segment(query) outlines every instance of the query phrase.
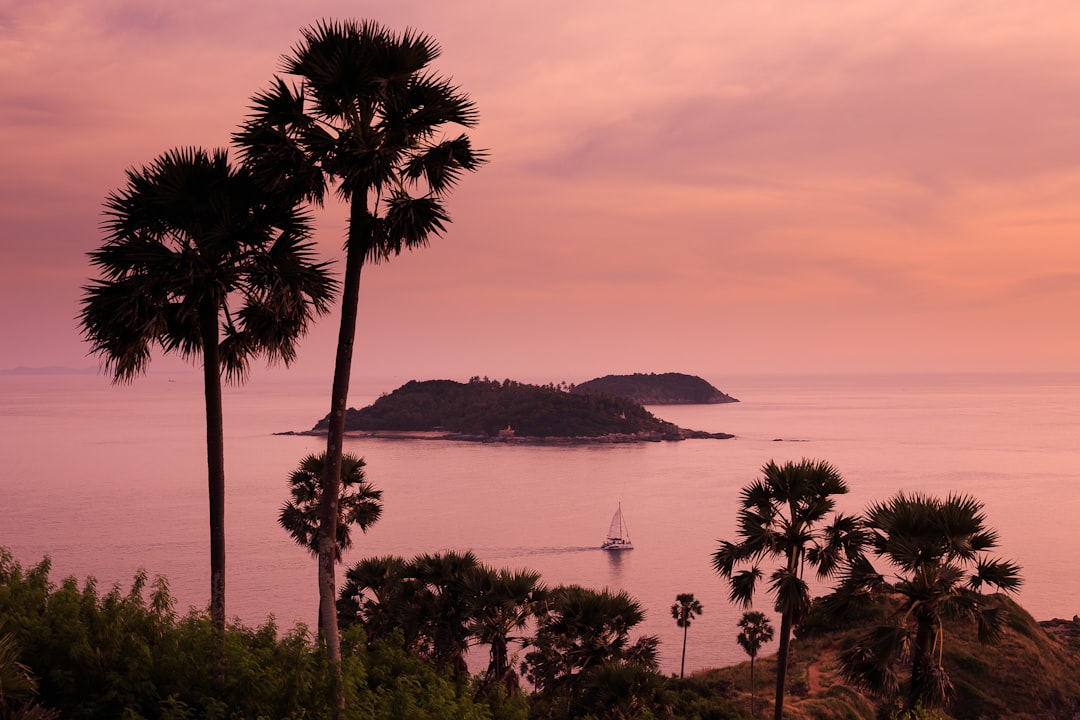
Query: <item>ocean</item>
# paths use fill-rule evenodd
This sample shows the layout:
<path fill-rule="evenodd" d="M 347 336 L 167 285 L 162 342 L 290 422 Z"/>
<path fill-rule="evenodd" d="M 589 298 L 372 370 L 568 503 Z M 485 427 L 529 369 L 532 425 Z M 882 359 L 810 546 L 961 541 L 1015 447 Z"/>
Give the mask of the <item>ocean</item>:
<path fill-rule="evenodd" d="M 355 439 L 346 448 L 366 458 L 368 479 L 384 492 L 384 517 L 365 535 L 356 535 L 346 566 L 366 556 L 472 549 L 489 566 L 536 569 L 549 585 L 570 583 L 627 590 L 648 612 L 639 632 L 660 636 L 663 671 L 677 673 L 682 639 L 669 610 L 678 593 L 693 592 L 705 609 L 688 630 L 687 671 L 745 660 L 735 638 L 741 610 L 727 602 L 727 586 L 713 573 L 709 559 L 721 539 L 734 539 L 737 494 L 769 460 L 825 459 L 837 466 L 851 488 L 837 508 L 852 514 L 899 491 L 966 492 L 984 502 L 989 525 L 999 530 L 1000 556 L 1020 563 L 1025 581 L 1017 600 L 1039 620 L 1080 614 L 1080 553 L 1075 518 L 1080 509 L 1080 375 L 734 376 L 710 375 L 705 378 L 741 402 L 725 405 L 652 407 L 653 414 L 687 428 L 736 434 L 735 439 L 559 447 L 422 440 Z M 199 374 L 149 374 L 129 386 L 112 386 L 104 377 L 81 375 L 0 375 L 1 498 L 0 541 L 26 567 L 50 556 L 55 582 L 68 574 L 126 588 L 139 567 L 166 577 L 181 610 L 208 603 L 209 573 L 204 421 Z M 277 514 L 287 495 L 286 477 L 306 454 L 324 450 L 322 438 L 273 434 L 308 428 L 327 412 L 329 384 L 254 377 L 246 387 L 226 389 L 227 614 L 253 625 L 273 615 L 280 627 L 316 622 L 316 562 L 277 525 Z M 598 549 L 619 502 L 636 549 L 619 554 Z M 359 407 L 401 383 L 374 379 L 355 382 L 350 404 Z M 773 614 L 764 594 L 754 607 Z"/>

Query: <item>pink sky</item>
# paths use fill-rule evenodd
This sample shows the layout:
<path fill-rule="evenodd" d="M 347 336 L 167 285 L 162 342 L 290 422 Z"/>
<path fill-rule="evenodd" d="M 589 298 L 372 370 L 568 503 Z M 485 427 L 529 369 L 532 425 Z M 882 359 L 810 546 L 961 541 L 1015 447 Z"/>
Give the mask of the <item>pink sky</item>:
<path fill-rule="evenodd" d="M 437 38 L 445 51 L 435 66 L 472 96 L 482 113 L 473 142 L 491 150 L 491 164 L 464 180 L 449 203 L 455 223 L 432 247 L 365 272 L 355 373 L 362 377 L 501 377 L 576 381 L 611 372 L 683 371 L 704 375 L 722 387 L 724 374 L 762 372 L 1076 371 L 1080 364 L 1080 6 L 1070 1 L 678 2 L 548 2 L 242 2 L 114 0 L 0 1 L 0 366 L 94 365 L 75 329 L 80 287 L 92 274 L 84 253 L 100 245 L 100 203 L 130 166 L 145 164 L 171 146 L 224 146 L 254 93 L 265 86 L 302 27 L 324 18 L 367 17 L 399 30 L 410 25 Z M 324 319 L 302 347 L 296 376 L 330 375 L 337 314 Z M 320 214 L 318 239 L 327 256 L 338 256 L 346 213 L 333 204 Z"/>

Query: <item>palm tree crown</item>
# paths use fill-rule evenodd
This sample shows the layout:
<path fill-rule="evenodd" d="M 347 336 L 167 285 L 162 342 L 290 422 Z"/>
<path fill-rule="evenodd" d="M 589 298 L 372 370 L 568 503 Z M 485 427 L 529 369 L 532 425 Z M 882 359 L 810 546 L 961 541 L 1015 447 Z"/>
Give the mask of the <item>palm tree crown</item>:
<path fill-rule="evenodd" d="M 291 499 L 285 502 L 279 514 L 279 524 L 288 531 L 296 542 L 317 557 L 318 553 L 317 535 L 321 477 L 324 469 L 325 454 L 307 455 L 289 478 Z M 356 525 L 365 533 L 382 515 L 382 492 L 367 482 L 364 471 L 365 463 L 362 458 L 347 453 L 342 456 L 340 492 L 338 505 L 339 521 L 337 525 L 336 560 L 340 563 L 342 552 L 352 547 L 350 526 Z"/>

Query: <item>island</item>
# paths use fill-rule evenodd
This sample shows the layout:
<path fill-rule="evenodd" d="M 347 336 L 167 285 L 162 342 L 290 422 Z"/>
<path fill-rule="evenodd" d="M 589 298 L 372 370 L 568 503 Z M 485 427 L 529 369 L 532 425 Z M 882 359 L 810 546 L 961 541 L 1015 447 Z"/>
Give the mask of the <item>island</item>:
<path fill-rule="evenodd" d="M 739 402 L 737 399 L 719 390 L 701 377 L 680 373 L 669 372 L 660 374 L 652 373 L 647 374 L 639 373 L 628 375 L 609 375 L 578 384 L 572 388 L 572 392 L 580 394 L 606 394 L 630 399 L 642 405 L 711 404 Z"/>
<path fill-rule="evenodd" d="M 346 411 L 346 432 L 371 436 L 491 441 L 496 442 L 630 442 L 676 440 L 696 438 L 727 439 L 733 435 L 690 430 L 660 419 L 632 400 L 611 395 L 579 394 L 559 385 L 533 385 L 507 379 L 502 382 L 475 377 L 466 383 L 447 380 L 410 381 L 366 407 Z M 305 434 L 324 434 L 329 424 L 325 417 Z"/>

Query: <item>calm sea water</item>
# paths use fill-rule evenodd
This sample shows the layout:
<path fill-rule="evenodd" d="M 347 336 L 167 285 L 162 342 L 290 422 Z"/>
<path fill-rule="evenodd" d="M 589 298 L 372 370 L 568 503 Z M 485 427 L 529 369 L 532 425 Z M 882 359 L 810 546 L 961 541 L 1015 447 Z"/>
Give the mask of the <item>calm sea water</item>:
<path fill-rule="evenodd" d="M 538 569 L 547 582 L 625 589 L 640 600 L 649 613 L 641 631 L 661 636 L 664 670 L 677 672 L 682 638 L 668 611 L 677 593 L 692 592 L 704 603 L 705 613 L 690 627 L 687 670 L 739 661 L 744 657 L 734 640 L 740 610 L 727 603 L 725 587 L 710 569 L 710 557 L 720 539 L 733 539 L 736 495 L 767 460 L 826 459 L 838 466 L 852 489 L 839 508 L 852 513 L 901 489 L 941 494 L 963 490 L 984 501 L 990 524 L 1000 531 L 1001 554 L 1022 564 L 1026 581 L 1018 599 L 1036 618 L 1071 617 L 1080 611 L 1080 553 L 1076 524 L 1080 498 L 1080 376 L 1061 376 L 709 377 L 714 384 L 743 401 L 732 405 L 656 407 L 654 414 L 688 428 L 736 433 L 737 439 L 613 446 L 547 447 L 429 441 L 355 440 L 347 449 L 367 458 L 369 479 L 384 491 L 384 518 L 365 536 L 359 537 L 347 563 L 363 556 L 471 549 L 491 566 Z M 152 375 L 120 388 L 94 376 L 0 376 L 0 443 L 0 540 L 25 566 L 51 555 L 56 581 L 68 574 L 126 586 L 138 568 L 166 576 L 181 607 L 207 605 L 209 581 L 204 436 L 200 379 L 190 375 Z M 276 515 L 286 496 L 286 477 L 305 454 L 323 450 L 321 439 L 271 435 L 276 431 L 307 428 L 325 413 L 328 384 L 255 380 L 227 393 L 227 612 L 252 625 L 273 614 L 281 625 L 315 621 L 315 562 L 277 526 Z M 612 513 L 620 501 L 636 550 L 618 555 L 598 550 Z M 355 385 L 351 404 L 361 406 L 400 383 L 370 381 Z M 764 595 L 757 607 L 771 611 Z"/>

